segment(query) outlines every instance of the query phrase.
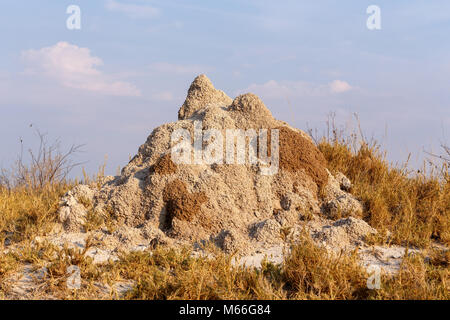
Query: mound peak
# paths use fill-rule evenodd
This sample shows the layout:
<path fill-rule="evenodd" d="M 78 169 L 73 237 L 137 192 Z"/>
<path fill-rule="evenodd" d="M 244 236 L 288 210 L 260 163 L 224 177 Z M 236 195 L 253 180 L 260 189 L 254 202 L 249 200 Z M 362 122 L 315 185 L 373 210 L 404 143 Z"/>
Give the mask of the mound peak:
<path fill-rule="evenodd" d="M 232 99 L 227 96 L 223 91 L 215 89 L 212 83 L 206 75 L 202 74 L 195 78 L 190 86 L 185 102 L 179 110 L 178 115 L 178 119 L 181 120 L 186 119 L 190 117 L 198 110 L 202 109 L 205 105 L 210 104 L 220 104 L 227 105 L 231 103 Z"/>

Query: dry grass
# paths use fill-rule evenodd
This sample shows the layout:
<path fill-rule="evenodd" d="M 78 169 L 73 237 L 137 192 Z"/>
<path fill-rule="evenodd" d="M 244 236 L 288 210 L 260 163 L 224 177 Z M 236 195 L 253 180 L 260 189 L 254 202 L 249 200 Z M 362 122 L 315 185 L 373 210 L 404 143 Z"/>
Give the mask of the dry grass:
<path fill-rule="evenodd" d="M 402 263 L 402 267 L 398 275 L 391 279 L 384 276 L 382 280 L 383 286 L 382 290 L 377 290 L 372 292 L 371 297 L 375 299 L 404 300 L 450 300 L 450 279 L 449 260 L 447 256 L 445 264 L 434 264 L 433 261 L 425 262 L 424 257 L 419 255 L 412 255 L 414 256 L 405 257 Z"/>
<path fill-rule="evenodd" d="M 366 283 L 368 275 L 364 269 L 360 267 L 357 255 L 330 256 L 324 249 L 316 247 L 308 237 L 303 236 L 293 248 L 282 266 L 264 262 L 261 270 L 234 266 L 231 257 L 215 251 L 214 258 L 193 258 L 189 249 L 173 250 L 159 247 L 151 251 L 123 254 L 118 261 L 95 265 L 91 258 L 85 256 L 83 251 L 66 248 L 60 249 L 46 243 L 31 244 L 36 236 L 44 235 L 51 230 L 56 220 L 56 212 L 60 197 L 75 184 L 64 180 L 52 180 L 42 184 L 18 183 L 0 185 L 0 250 L 6 241 L 18 246 L 16 251 L 0 256 L 0 298 L 12 298 L 7 279 L 26 264 L 32 264 L 35 268 L 46 267 L 49 271 L 32 297 L 37 298 L 81 299 L 112 299 L 116 298 L 135 299 L 450 299 L 449 251 L 430 250 L 427 257 L 416 255 L 405 257 L 398 275 L 390 278 L 383 276 L 380 290 L 368 290 Z M 390 242 L 427 247 L 433 242 L 450 243 L 450 186 L 448 166 L 444 163 L 440 170 L 413 174 L 402 167 L 398 168 L 390 165 L 376 144 L 361 143 L 356 146 L 354 136 L 344 140 L 336 135 L 331 138 L 320 140 L 319 147 L 328 161 L 330 170 L 344 172 L 353 182 L 352 193 L 363 201 L 365 208 L 364 217 L 373 227 L 391 232 Z M 80 290 L 67 290 L 67 270 L 73 264 L 80 268 L 83 281 Z M 105 292 L 105 285 L 112 286 L 119 281 L 134 281 L 134 288 L 123 297 L 108 288 Z M 92 214 L 89 227 L 95 229 L 98 223 L 96 215 Z M 386 238 L 375 240 L 384 242 Z"/>
<path fill-rule="evenodd" d="M 22 152 L 10 170 L 0 169 L 0 241 L 1 247 L 5 240 L 16 242 L 33 239 L 37 235 L 45 234 L 55 219 L 55 213 L 62 195 L 74 186 L 76 182 L 68 181 L 67 175 L 77 164 L 72 162 L 71 157 L 80 150 L 80 146 L 72 145 L 67 152 L 62 152 L 58 140 L 51 144 L 46 140 L 46 135 L 37 130 L 36 132 L 39 139 L 39 145 L 36 150 L 28 149 L 29 156 L 26 160 L 23 151 L 23 144 L 21 140 Z"/>
<path fill-rule="evenodd" d="M 0 246 L 6 241 L 11 241 L 15 243 L 35 238 L 35 236 L 42 235 L 50 231 L 52 223 L 56 221 L 56 212 L 60 199 L 73 185 L 69 183 L 60 183 L 49 185 L 42 188 L 31 188 L 24 186 L 17 187 L 11 190 L 0 186 L 0 240 L 2 240 Z"/>
<path fill-rule="evenodd" d="M 304 236 L 280 266 L 265 262 L 260 270 L 235 266 L 232 262 L 232 256 L 215 251 L 214 258 L 201 257 L 195 259 L 189 249 L 170 249 L 159 247 L 151 251 L 123 254 L 117 262 L 109 262 L 95 265 L 91 258 L 84 256 L 89 244 L 85 250 L 59 249 L 45 243 L 34 246 L 28 245 L 14 253 L 6 255 L 6 259 L 0 263 L 0 278 L 5 279 L 11 271 L 17 271 L 17 266 L 31 263 L 38 269 L 45 266 L 48 271 L 44 279 L 40 280 L 32 298 L 83 299 L 192 299 L 201 300 L 224 299 L 228 300 L 241 299 L 247 300 L 260 299 L 404 299 L 450 299 L 450 274 L 448 257 L 443 257 L 441 252 L 429 259 L 417 255 L 405 258 L 399 274 L 392 278 L 382 277 L 381 288 L 377 290 L 368 290 L 366 283 L 368 275 L 359 264 L 356 253 L 352 255 L 332 256 L 325 250 L 314 245 L 310 238 Z M 81 270 L 82 286 L 77 290 L 69 290 L 66 285 L 68 267 L 75 265 Z M 133 280 L 134 288 L 123 296 L 119 296 L 115 290 L 105 289 L 105 284 L 113 289 L 114 283 Z M 7 286 L 0 285 L 0 297 L 10 297 Z"/>
<path fill-rule="evenodd" d="M 297 299 L 367 299 L 369 291 L 367 288 L 366 283 L 368 276 L 363 268 L 358 264 L 358 260 L 356 252 L 349 256 L 343 255 L 336 257 L 331 256 L 324 248 L 320 248 L 315 245 L 312 240 L 304 235 L 299 244 L 294 246 L 290 256 L 286 257 L 282 272 L 283 278 L 291 292 L 289 298 Z"/>
<path fill-rule="evenodd" d="M 119 262 L 101 266 L 102 274 L 115 275 L 115 279 L 132 279 L 136 284 L 133 290 L 126 295 L 124 299 L 192 299 L 201 300 L 224 299 L 228 300 L 241 299 L 347 299 L 449 299 L 450 271 L 448 267 L 448 258 L 425 259 L 420 255 L 406 257 L 397 276 L 392 278 L 383 277 L 380 290 L 368 290 L 367 285 L 368 273 L 360 266 L 356 253 L 352 255 L 331 256 L 325 249 L 317 247 L 309 237 L 303 236 L 299 243 L 292 247 L 292 251 L 281 266 L 265 262 L 260 270 L 234 266 L 231 256 L 215 251 L 214 258 L 193 258 L 189 249 L 178 250 L 158 248 L 152 252 L 141 252 L 124 255 Z"/>
<path fill-rule="evenodd" d="M 180 251 L 163 249 L 158 249 L 151 255 L 144 253 L 130 254 L 115 266 L 119 270 L 122 277 L 135 280 L 137 285 L 134 290 L 128 294 L 126 298 L 133 299 L 189 299 L 202 300 L 233 299 L 283 299 L 284 294 L 279 283 L 270 282 L 262 273 L 246 268 L 234 266 L 231 261 L 232 257 L 217 252 L 215 259 L 201 258 L 193 258 L 190 251 L 185 249 Z"/>
<path fill-rule="evenodd" d="M 345 135 L 332 124 L 331 129 L 332 134 L 318 141 L 318 145 L 328 162 L 331 172 L 341 171 L 354 183 L 351 192 L 364 204 L 364 219 L 371 225 L 383 233 L 391 232 L 390 242 L 398 244 L 425 247 L 436 241 L 449 245 L 450 241 L 450 177 L 448 164 L 444 161 L 441 166 L 428 166 L 424 164 L 423 169 L 416 172 L 408 170 L 407 163 L 395 166 L 387 162 L 386 154 L 382 152 L 379 144 L 373 140 L 369 142 L 365 139 L 363 134 L 353 134 Z"/>

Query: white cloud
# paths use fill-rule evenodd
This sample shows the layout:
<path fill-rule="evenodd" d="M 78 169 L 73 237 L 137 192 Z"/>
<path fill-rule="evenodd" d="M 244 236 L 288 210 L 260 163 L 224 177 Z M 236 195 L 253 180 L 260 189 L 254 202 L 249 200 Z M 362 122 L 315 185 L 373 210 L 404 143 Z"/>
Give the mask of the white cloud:
<path fill-rule="evenodd" d="M 287 81 L 278 82 L 274 80 L 271 80 L 262 84 L 251 84 L 248 88 L 243 91 L 239 91 L 238 93 L 251 92 L 262 95 L 267 98 L 284 98 L 310 96 L 327 96 L 325 95 L 344 93 L 354 88 L 346 82 L 341 80 L 335 80 L 328 84 L 315 84 L 310 82 L 298 81 L 297 82 Z"/>
<path fill-rule="evenodd" d="M 339 80 L 335 80 L 329 84 L 331 92 L 336 93 L 342 93 L 350 90 L 353 88 L 345 81 Z"/>
<path fill-rule="evenodd" d="M 197 74 L 206 73 L 212 70 L 211 69 L 211 68 L 205 66 L 197 65 L 184 65 L 174 64 L 163 62 L 158 62 L 160 63 L 155 63 L 149 66 L 150 70 L 157 72 L 172 74 Z"/>
<path fill-rule="evenodd" d="M 132 18 L 152 18 L 157 17 L 160 13 L 159 9 L 148 5 L 134 4 L 127 4 L 123 3 L 113 0 L 108 0 L 106 3 L 106 8 L 111 11 L 121 12 L 127 15 Z"/>
<path fill-rule="evenodd" d="M 22 52 L 22 58 L 30 65 L 26 71 L 27 74 L 42 75 L 54 80 L 66 87 L 85 90 L 103 94 L 119 96 L 141 96 L 140 92 L 133 84 L 122 81 L 118 81 L 96 69 L 96 67 L 103 65 L 103 61 L 98 57 L 92 56 L 88 48 L 83 48 L 64 42 L 59 42 L 53 46 L 44 48 L 37 50 L 29 50 Z"/>

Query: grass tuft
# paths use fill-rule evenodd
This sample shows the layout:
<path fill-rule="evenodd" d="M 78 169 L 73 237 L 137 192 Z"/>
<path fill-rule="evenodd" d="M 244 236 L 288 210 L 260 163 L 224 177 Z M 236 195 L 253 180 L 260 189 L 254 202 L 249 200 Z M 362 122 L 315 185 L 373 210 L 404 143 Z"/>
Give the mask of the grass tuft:
<path fill-rule="evenodd" d="M 334 127 L 332 136 L 320 139 L 318 145 L 328 162 L 329 169 L 334 173 L 340 171 L 353 182 L 351 193 L 363 203 L 364 209 L 364 218 L 370 225 L 379 230 L 381 234 L 390 234 L 390 242 L 407 246 L 428 247 L 434 240 L 449 246 L 450 242 L 450 183 L 448 165 L 444 161 L 440 167 L 432 167 L 424 165 L 424 169 L 414 172 L 408 169 L 408 162 L 400 166 L 388 163 L 385 153 L 381 151 L 381 146 L 373 139 L 370 143 L 354 134 L 345 135 Z"/>

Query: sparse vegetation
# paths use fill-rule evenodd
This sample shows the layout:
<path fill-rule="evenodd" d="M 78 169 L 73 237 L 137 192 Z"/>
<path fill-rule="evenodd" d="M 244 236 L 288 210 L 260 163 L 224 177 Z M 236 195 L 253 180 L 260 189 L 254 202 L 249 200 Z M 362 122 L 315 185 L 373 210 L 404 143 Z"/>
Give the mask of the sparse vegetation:
<path fill-rule="evenodd" d="M 0 185 L 4 188 L 11 189 L 20 187 L 24 187 L 34 190 L 41 190 L 47 187 L 57 186 L 66 183 L 68 175 L 72 169 L 81 164 L 72 162 L 72 157 L 81 150 L 82 145 L 72 145 L 67 152 L 61 151 L 60 141 L 57 140 L 50 145 L 48 141 L 46 135 L 37 130 L 35 131 L 39 139 L 39 146 L 36 150 L 28 149 L 29 158 L 26 162 L 23 150 L 24 146 L 21 138 L 21 152 L 13 167 L 9 170 L 2 168 L 0 172 Z"/>
<path fill-rule="evenodd" d="M 382 286 L 379 290 L 368 290 L 366 283 L 368 275 L 358 263 L 357 255 L 332 257 L 325 250 L 314 245 L 312 241 L 306 237 L 292 249 L 292 253 L 286 258 L 283 266 L 264 262 L 261 270 L 232 265 L 233 257 L 216 251 L 214 258 L 202 257 L 193 258 L 189 249 L 170 249 L 159 247 L 152 251 L 136 252 L 122 255 L 119 261 L 94 265 L 91 258 L 84 255 L 89 245 L 84 250 L 58 249 L 45 243 L 34 246 L 26 246 L 19 253 L 9 254 L 0 264 L 0 275 L 3 279 L 20 264 L 32 262 L 36 269 L 47 266 L 47 273 L 36 293 L 34 298 L 85 299 L 110 299 L 114 298 L 133 299 L 197 299 L 201 300 L 222 299 L 450 299 L 449 287 L 450 275 L 448 260 L 443 264 L 442 257 L 429 260 L 420 255 L 405 257 L 400 273 L 391 279 L 383 275 Z M 78 290 L 69 290 L 66 286 L 67 276 L 66 269 L 73 264 L 80 268 L 83 281 L 82 287 Z M 119 296 L 113 288 L 114 283 L 132 280 L 135 286 L 123 296 Z M 8 290 L 6 283 L 0 287 L 0 295 L 7 296 Z"/>
<path fill-rule="evenodd" d="M 434 241 L 450 244 L 450 179 L 448 162 L 443 161 L 440 167 L 424 165 L 422 170 L 416 171 L 408 169 L 407 162 L 401 166 L 394 166 L 386 161 L 386 154 L 381 150 L 381 146 L 374 140 L 368 141 L 362 132 L 346 134 L 335 125 L 331 118 L 328 136 L 318 140 L 318 145 L 328 162 L 329 169 L 334 172 L 339 171 L 345 174 L 353 183 L 351 193 L 361 200 L 364 206 L 364 220 L 387 236 L 380 240 L 388 240 L 387 234 L 391 234 L 389 239 L 392 243 L 422 247 L 426 247 Z"/>
<path fill-rule="evenodd" d="M 450 299 L 450 252 L 429 247 L 432 242 L 450 245 L 450 185 L 448 164 L 444 161 L 440 170 L 411 172 L 405 167 L 394 167 L 388 163 L 377 144 L 357 140 L 355 135 L 350 135 L 346 138 L 334 128 L 334 134 L 319 141 L 318 145 L 328 162 L 329 170 L 342 172 L 354 182 L 351 192 L 365 204 L 364 219 L 370 224 L 381 231 L 383 236 L 373 241 L 385 241 L 430 249 L 427 258 L 419 254 L 406 256 L 399 272 L 395 277 L 383 276 L 381 290 L 368 290 L 366 284 L 368 274 L 358 263 L 357 255 L 330 256 L 325 249 L 319 248 L 305 235 L 293 247 L 283 266 L 265 262 L 261 270 L 234 266 L 232 262 L 233 257 L 216 251 L 215 258 L 200 257 L 195 259 L 188 249 L 177 250 L 158 247 L 154 250 L 123 254 L 118 261 L 94 265 L 92 259 L 83 255 L 90 246 L 89 240 L 84 251 L 66 248 L 59 249 L 45 242 L 32 244 L 36 237 L 50 232 L 54 224 L 57 207 L 61 196 L 76 184 L 60 174 L 48 175 L 39 171 L 54 167 L 54 161 L 64 165 L 64 161 L 50 153 L 43 157 L 36 157 L 29 169 L 22 163 L 20 178 L 15 178 L 4 173 L 0 190 L 0 248 L 3 252 L 5 242 L 20 246 L 13 252 L 3 253 L 0 260 L 0 298 L 10 297 L 7 278 L 26 264 L 31 264 L 37 269 L 45 266 L 48 271 L 40 286 L 34 294 L 36 298 L 85 299 L 114 298 L 137 299 Z M 70 290 L 65 286 L 67 268 L 73 264 L 80 268 L 83 281 L 82 287 L 78 290 Z M 119 296 L 112 285 L 119 281 L 133 281 L 135 287 L 124 296 Z M 91 227 L 97 228 L 97 218 L 92 212 Z M 86 207 L 91 207 L 89 201 L 82 201 Z"/>
<path fill-rule="evenodd" d="M 5 240 L 16 242 L 33 239 L 35 236 L 44 234 L 50 230 L 52 224 L 55 220 L 55 213 L 61 197 L 65 193 L 77 183 L 67 179 L 67 174 L 78 164 L 71 162 L 71 157 L 79 150 L 80 146 L 73 146 L 65 153 L 61 152 L 59 141 L 49 145 L 45 135 L 37 131 L 40 142 L 37 150 L 29 150 L 29 162 L 25 161 L 22 151 L 15 164 L 10 170 L 2 169 L 0 179 L 0 241 L 0 249 Z"/>

